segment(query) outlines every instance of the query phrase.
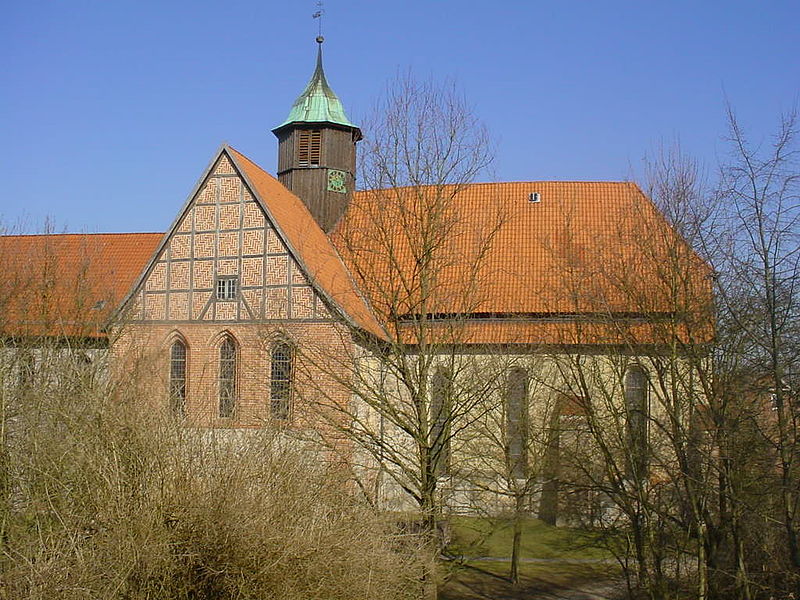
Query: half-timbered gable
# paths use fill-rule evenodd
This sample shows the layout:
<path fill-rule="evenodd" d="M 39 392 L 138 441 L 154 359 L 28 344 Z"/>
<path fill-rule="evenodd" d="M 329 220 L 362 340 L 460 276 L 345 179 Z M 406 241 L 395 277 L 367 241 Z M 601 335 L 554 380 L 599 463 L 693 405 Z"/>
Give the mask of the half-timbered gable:
<path fill-rule="evenodd" d="M 130 300 L 127 318 L 130 322 L 205 322 L 330 321 L 332 317 L 322 297 L 315 291 L 304 270 L 287 247 L 283 235 L 266 213 L 234 166 L 227 150 L 223 149 L 161 245 Z"/>
<path fill-rule="evenodd" d="M 228 427 L 258 426 L 267 422 L 300 428 L 314 427 L 308 401 L 303 405 L 304 379 L 325 380 L 325 374 L 294 364 L 296 347 L 310 343 L 340 348 L 345 356 L 353 353 L 346 323 L 378 336 L 380 328 L 357 290 L 331 242 L 319 228 L 304 203 L 260 167 L 227 145 L 219 150 L 119 310 L 114 347 L 119 368 L 143 375 L 154 403 L 195 424 Z M 344 388 L 336 400 L 344 404 L 350 399 Z"/>

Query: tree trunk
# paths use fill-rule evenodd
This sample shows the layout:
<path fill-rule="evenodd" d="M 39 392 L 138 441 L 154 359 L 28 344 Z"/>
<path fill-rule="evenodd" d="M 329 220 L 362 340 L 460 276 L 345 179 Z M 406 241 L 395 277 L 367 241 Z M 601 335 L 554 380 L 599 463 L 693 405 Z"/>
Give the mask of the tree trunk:
<path fill-rule="evenodd" d="M 515 499 L 515 508 L 513 524 L 513 532 L 512 549 L 510 571 L 510 581 L 516 586 L 519 582 L 520 549 L 522 536 L 522 521 L 524 517 L 524 504 L 525 498 L 523 493 L 517 493 Z"/>
<path fill-rule="evenodd" d="M 706 541 L 707 531 L 705 523 L 701 522 L 699 526 L 698 546 L 697 550 L 698 568 L 698 600 L 706 600 L 708 591 L 708 568 L 706 554 Z"/>

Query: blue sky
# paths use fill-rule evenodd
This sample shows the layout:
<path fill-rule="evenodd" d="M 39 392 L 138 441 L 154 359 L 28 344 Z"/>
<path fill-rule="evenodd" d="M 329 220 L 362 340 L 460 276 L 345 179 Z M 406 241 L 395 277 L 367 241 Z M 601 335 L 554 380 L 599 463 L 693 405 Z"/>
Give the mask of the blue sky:
<path fill-rule="evenodd" d="M 618 180 L 637 176 L 644 155 L 679 137 L 683 150 L 702 159 L 711 173 L 725 152 L 725 97 L 730 101 L 753 138 L 767 140 L 782 113 L 797 104 L 800 87 L 800 1 L 541 1 L 326 0 L 324 25 L 326 74 L 354 122 L 360 121 L 391 76 L 410 67 L 419 77 L 454 77 L 497 141 L 495 176 L 497 180 Z M 316 0 L 203 2 L 166 0 L 38 2 L 5 2 L 0 29 L 0 170 L 3 180 L 0 219 L 6 228 L 36 232 L 48 218 L 57 231 L 165 231 L 219 144 L 226 141 L 274 173 L 277 146 L 270 129 L 282 121 L 313 70 Z"/>

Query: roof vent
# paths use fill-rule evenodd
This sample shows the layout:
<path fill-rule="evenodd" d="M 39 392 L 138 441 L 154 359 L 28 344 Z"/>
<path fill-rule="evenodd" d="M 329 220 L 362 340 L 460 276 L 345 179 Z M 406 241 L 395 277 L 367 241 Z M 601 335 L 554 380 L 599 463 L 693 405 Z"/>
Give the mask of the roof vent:
<path fill-rule="evenodd" d="M 541 200 L 541 194 L 538 192 L 533 192 L 529 194 L 529 199 L 528 197 L 529 202 L 536 203 L 540 202 Z"/>

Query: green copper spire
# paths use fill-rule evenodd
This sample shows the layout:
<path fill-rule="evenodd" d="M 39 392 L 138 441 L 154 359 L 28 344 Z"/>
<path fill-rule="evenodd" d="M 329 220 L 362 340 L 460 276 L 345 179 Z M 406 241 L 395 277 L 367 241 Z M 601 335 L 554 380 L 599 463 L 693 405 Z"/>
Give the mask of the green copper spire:
<path fill-rule="evenodd" d="M 341 102 L 328 84 L 324 72 L 322 62 L 322 45 L 324 38 L 319 35 L 316 39 L 318 46 L 318 50 L 315 70 L 307 86 L 300 96 L 295 101 L 287 118 L 276 130 L 292 123 L 312 123 L 325 122 L 358 129 L 346 116 Z"/>

